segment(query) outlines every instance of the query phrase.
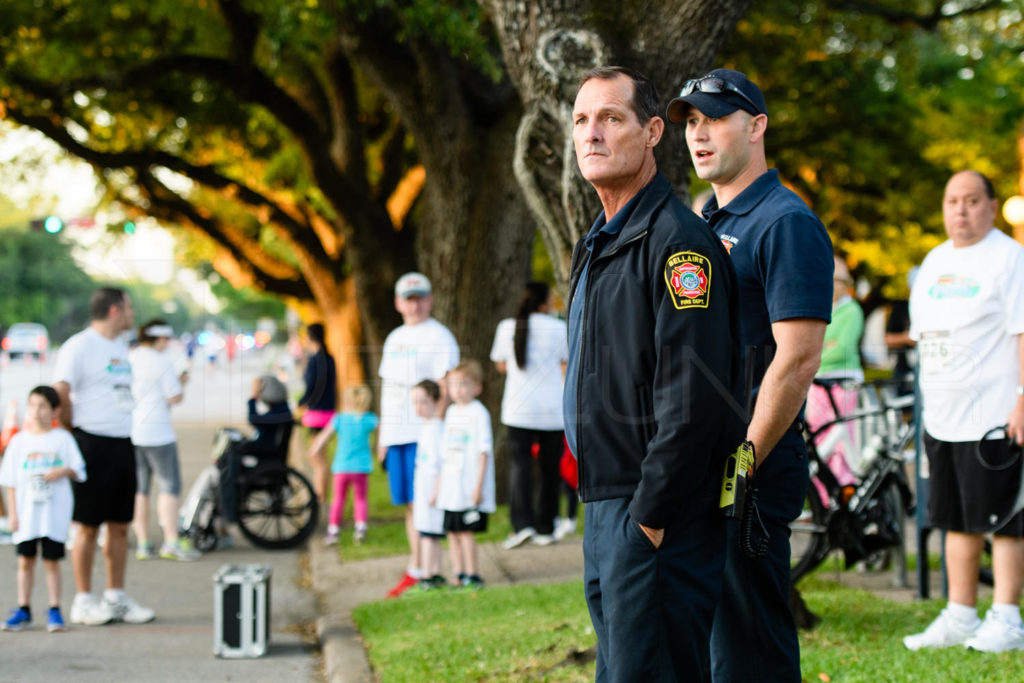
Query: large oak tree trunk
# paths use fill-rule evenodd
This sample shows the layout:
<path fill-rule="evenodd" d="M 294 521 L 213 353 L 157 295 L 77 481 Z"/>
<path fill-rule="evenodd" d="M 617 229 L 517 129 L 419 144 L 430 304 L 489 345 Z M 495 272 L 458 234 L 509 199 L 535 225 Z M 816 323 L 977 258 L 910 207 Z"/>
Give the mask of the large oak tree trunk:
<path fill-rule="evenodd" d="M 565 292 L 572 245 L 585 233 L 600 210 L 595 194 L 578 173 L 571 137 L 571 109 L 581 74 L 591 67 L 609 65 L 630 66 L 645 74 L 659 88 L 664 105 L 686 80 L 712 69 L 717 52 L 753 0 L 680 0 L 673 2 L 606 3 L 595 0 L 537 0 L 527 3 L 510 0 L 485 0 L 499 33 L 508 72 L 526 107 L 516 138 L 515 176 L 537 220 L 553 261 L 557 281 Z M 689 161 L 681 128 L 670 124 L 657 151 L 659 166 L 684 200 L 687 196 Z"/>

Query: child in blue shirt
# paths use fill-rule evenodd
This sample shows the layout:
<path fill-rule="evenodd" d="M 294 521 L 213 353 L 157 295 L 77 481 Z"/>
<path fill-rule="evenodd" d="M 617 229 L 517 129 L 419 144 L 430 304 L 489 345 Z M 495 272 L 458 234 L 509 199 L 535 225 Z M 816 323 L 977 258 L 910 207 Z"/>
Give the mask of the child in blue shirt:
<path fill-rule="evenodd" d="M 367 491 L 368 476 L 373 466 L 371 438 L 378 425 L 378 418 L 369 410 L 372 399 L 370 389 L 364 385 L 347 387 L 343 393 L 342 410 L 331 418 L 328 429 L 322 429 L 311 445 L 311 452 L 320 454 L 333 433 L 337 437 L 332 469 L 334 484 L 334 494 L 329 514 L 327 534 L 324 540 L 325 544 L 332 545 L 337 543 L 348 491 L 351 487 L 354 491 L 355 544 L 360 543 L 365 538 L 368 518 Z"/>

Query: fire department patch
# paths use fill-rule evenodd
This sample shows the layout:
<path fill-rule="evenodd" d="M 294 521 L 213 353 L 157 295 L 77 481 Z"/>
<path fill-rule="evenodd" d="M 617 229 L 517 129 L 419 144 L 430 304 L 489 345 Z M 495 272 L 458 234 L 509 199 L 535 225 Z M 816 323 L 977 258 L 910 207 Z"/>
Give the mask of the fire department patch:
<path fill-rule="evenodd" d="M 686 251 L 673 254 L 668 258 L 665 268 L 665 279 L 674 306 L 679 310 L 690 308 L 707 308 L 709 301 L 709 288 L 711 277 L 711 265 L 709 259 L 695 252 Z"/>

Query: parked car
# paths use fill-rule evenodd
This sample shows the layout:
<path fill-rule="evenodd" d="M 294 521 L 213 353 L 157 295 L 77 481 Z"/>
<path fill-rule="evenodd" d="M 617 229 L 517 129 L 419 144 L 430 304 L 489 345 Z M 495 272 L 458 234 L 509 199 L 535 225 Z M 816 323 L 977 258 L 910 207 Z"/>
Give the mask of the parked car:
<path fill-rule="evenodd" d="M 12 359 L 20 355 L 27 354 L 44 361 L 50 344 L 47 328 L 41 324 L 22 322 L 13 324 L 9 327 L 0 344 L 0 348 L 7 352 Z"/>

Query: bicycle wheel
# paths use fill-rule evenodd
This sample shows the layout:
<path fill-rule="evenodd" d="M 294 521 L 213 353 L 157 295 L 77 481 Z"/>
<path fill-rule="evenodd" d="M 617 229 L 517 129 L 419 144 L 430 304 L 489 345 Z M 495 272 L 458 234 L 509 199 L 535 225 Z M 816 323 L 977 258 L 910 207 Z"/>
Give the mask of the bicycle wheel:
<path fill-rule="evenodd" d="M 238 514 L 238 525 L 244 536 L 257 546 L 269 549 L 287 549 L 299 545 L 311 535 L 318 521 L 319 505 L 312 486 L 304 476 L 292 468 L 288 467 L 279 471 L 251 479 L 243 484 L 239 493 Z"/>
<path fill-rule="evenodd" d="M 885 483 L 875 495 L 875 503 L 867 508 L 863 522 L 864 548 L 867 553 L 865 560 L 869 569 L 883 570 L 891 568 L 895 562 L 897 569 L 905 572 L 904 532 L 906 521 L 906 510 L 900 489 L 895 481 L 890 480 Z"/>
<path fill-rule="evenodd" d="M 819 565 L 824 559 L 830 550 L 828 536 L 826 509 L 822 501 L 821 496 L 812 479 L 804 502 L 804 506 L 800 516 L 790 524 L 791 568 L 791 582 L 795 585 L 800 579 Z"/>

